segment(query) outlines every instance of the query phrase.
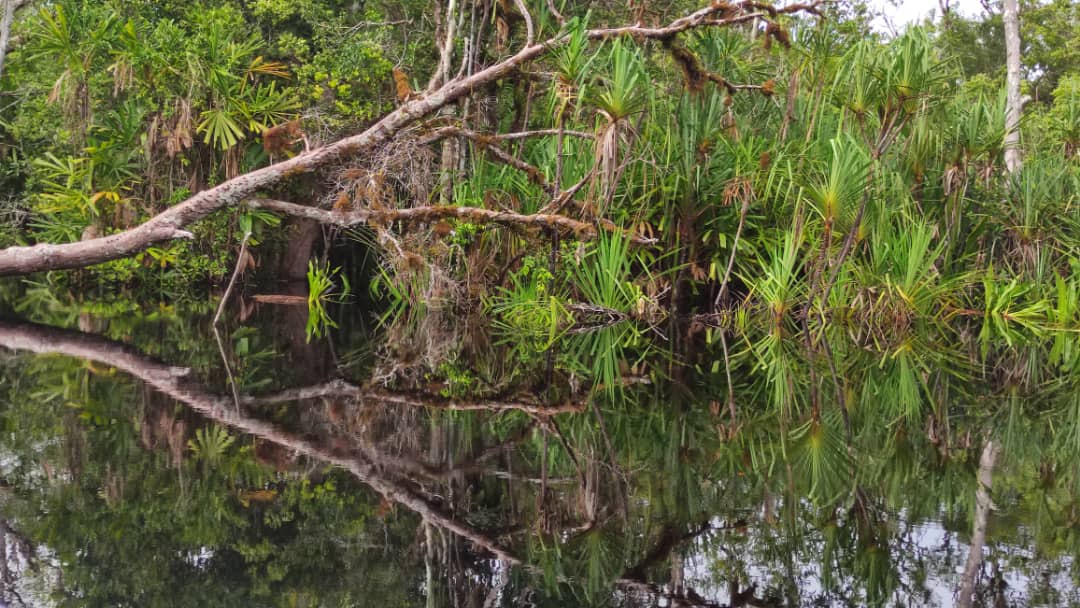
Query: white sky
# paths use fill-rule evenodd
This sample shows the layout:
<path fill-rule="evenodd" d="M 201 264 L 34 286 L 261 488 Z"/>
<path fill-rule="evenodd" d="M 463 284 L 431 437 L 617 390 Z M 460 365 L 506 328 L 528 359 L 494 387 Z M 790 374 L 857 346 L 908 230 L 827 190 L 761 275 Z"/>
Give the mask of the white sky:
<path fill-rule="evenodd" d="M 940 10 L 938 0 L 871 0 L 870 4 L 874 9 L 884 13 L 887 20 L 875 19 L 875 26 L 882 31 L 891 31 L 889 24 L 898 31 L 902 30 L 905 25 L 911 22 L 920 20 L 932 11 L 940 18 Z M 984 11 L 979 0 L 949 0 L 949 4 L 952 10 L 967 16 L 978 15 Z"/>

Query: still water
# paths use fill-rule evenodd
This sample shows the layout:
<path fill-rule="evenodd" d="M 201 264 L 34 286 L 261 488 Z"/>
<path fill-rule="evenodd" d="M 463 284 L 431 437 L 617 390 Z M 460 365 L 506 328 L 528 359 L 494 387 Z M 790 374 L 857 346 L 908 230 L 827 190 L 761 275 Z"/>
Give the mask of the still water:
<path fill-rule="evenodd" d="M 114 297 L 90 303 L 30 289 L 0 322 L 0 541 L 4 606 L 954 606 L 968 595 L 976 606 L 1078 606 L 1080 404 L 1074 344 L 1057 335 L 1003 344 L 978 339 L 978 327 L 908 328 L 889 336 L 840 329 L 821 333 L 830 348 L 809 351 L 796 326 L 722 329 L 707 320 L 674 320 L 655 327 L 603 322 L 554 335 L 524 334 L 481 311 L 414 307 L 380 323 L 367 303 L 354 301 L 330 311 L 338 327 L 310 340 L 307 306 L 243 293 L 215 329 L 213 302 L 169 304 Z"/>

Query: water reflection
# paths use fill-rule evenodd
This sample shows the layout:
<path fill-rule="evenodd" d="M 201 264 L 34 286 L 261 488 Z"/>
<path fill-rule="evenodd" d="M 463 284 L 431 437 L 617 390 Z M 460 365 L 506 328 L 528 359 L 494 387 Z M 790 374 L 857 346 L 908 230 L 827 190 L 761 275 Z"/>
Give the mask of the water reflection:
<path fill-rule="evenodd" d="M 79 317 L 65 323 L 0 322 L 3 428 L 4 600 L 17 605 L 384 605 L 483 606 L 554 605 L 680 606 L 961 605 L 1080 605 L 1076 576 L 1078 395 L 1074 376 L 1037 344 L 973 359 L 963 339 L 948 349 L 931 331 L 910 340 L 926 347 L 877 352 L 843 335 L 830 337 L 827 360 L 805 355 L 798 341 L 770 328 L 731 330 L 724 339 L 700 320 L 653 330 L 623 323 L 546 341 L 511 335 L 474 315 L 440 320 L 434 314 L 377 332 L 346 317 L 330 340 L 306 342 L 303 317 L 287 307 L 269 307 L 223 329 L 220 350 L 205 322 L 211 311 Z"/>

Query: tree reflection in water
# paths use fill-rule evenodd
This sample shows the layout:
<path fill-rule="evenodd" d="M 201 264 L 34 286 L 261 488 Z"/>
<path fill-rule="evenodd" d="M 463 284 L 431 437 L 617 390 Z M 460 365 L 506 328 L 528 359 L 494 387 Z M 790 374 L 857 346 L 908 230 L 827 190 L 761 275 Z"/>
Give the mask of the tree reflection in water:
<path fill-rule="evenodd" d="M 1002 348 L 977 361 L 933 331 L 916 338 L 922 346 L 884 355 L 840 335 L 830 336 L 829 360 L 803 356 L 799 341 L 730 332 L 722 343 L 699 322 L 674 323 L 660 334 L 616 325 L 563 336 L 550 350 L 530 349 L 472 318 L 457 324 L 435 363 L 416 345 L 434 340 L 390 326 L 374 349 L 364 328 L 344 322 L 333 347 L 296 341 L 289 326 L 264 317 L 265 331 L 240 326 L 222 335 L 240 397 L 234 400 L 201 315 L 102 325 L 99 335 L 20 321 L 0 322 L 4 410 L 5 601 L 65 605 L 395 605 L 498 606 L 535 605 L 708 606 L 947 605 L 972 598 L 975 605 L 1065 605 L 1079 603 L 1072 567 L 1077 550 L 1076 449 L 1080 403 L 1074 377 L 1049 364 L 1038 343 L 1019 351 Z M 717 364 L 720 346 L 730 351 L 730 371 Z"/>

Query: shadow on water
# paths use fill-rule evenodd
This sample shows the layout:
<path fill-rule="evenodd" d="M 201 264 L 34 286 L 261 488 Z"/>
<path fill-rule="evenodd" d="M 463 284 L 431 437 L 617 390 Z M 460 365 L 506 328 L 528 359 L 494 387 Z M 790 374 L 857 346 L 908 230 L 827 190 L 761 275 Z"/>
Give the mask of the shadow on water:
<path fill-rule="evenodd" d="M 41 302 L 0 323 L 0 399 L 4 600 L 14 605 L 557 606 L 1076 605 L 1075 557 L 1080 546 L 1076 453 L 1080 443 L 1080 390 L 1047 341 L 979 353 L 964 332 L 944 334 L 927 327 L 888 343 L 836 329 L 824 332 L 826 347 L 809 355 L 786 328 L 694 320 L 649 327 L 624 320 L 579 323 L 578 331 L 528 333 L 472 310 L 408 309 L 378 327 L 368 306 L 354 303 L 333 309 L 338 327 L 324 339 L 307 340 L 307 307 L 240 295 L 214 341 L 211 304 L 147 305 Z"/>

